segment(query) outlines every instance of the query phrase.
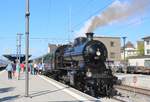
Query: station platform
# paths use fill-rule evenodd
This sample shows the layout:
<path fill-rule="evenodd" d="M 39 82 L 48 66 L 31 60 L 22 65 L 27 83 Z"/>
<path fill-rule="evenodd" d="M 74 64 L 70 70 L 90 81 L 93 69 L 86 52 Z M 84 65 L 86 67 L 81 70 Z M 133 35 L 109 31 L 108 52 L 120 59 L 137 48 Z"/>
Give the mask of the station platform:
<path fill-rule="evenodd" d="M 77 90 L 61 83 L 47 77 L 42 75 L 30 75 L 29 73 L 29 97 L 25 97 L 25 74 L 23 73 L 21 73 L 20 80 L 17 80 L 14 76 L 13 79 L 8 79 L 7 75 L 7 71 L 0 71 L 0 102 L 121 102 L 116 100 L 107 98 L 101 98 L 99 99 L 92 97 Z"/>
<path fill-rule="evenodd" d="M 21 73 L 20 81 L 15 78 L 11 79 L 8 79 L 6 71 L 1 71 L 0 74 L 0 102 L 101 102 L 101 101 L 97 99 L 80 92 L 70 87 L 55 81 L 56 80 L 51 79 L 41 75 L 29 75 L 29 97 L 24 97 L 25 93 L 25 77 L 24 73 Z"/>
<path fill-rule="evenodd" d="M 150 84 L 149 86 L 150 82 L 150 76 L 149 75 L 135 74 L 130 74 L 119 73 L 115 74 L 118 78 L 119 79 L 121 80 L 123 85 L 128 85 L 129 86 L 141 88 L 150 90 L 148 89 L 150 89 Z"/>

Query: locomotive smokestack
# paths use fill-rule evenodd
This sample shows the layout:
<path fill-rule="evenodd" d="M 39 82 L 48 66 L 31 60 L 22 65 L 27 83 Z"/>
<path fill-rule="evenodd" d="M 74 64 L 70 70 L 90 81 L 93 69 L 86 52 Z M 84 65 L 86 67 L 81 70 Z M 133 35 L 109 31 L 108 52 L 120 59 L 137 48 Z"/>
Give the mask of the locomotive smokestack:
<path fill-rule="evenodd" d="M 87 32 L 89 33 L 86 33 L 87 38 L 89 41 L 93 40 L 93 35 L 95 34 L 91 32 Z"/>

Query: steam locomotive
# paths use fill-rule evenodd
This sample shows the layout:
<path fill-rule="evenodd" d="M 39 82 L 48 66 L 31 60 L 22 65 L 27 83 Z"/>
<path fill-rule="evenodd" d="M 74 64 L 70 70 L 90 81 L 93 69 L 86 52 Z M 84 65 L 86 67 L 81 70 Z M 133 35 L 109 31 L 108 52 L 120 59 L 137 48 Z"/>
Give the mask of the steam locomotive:
<path fill-rule="evenodd" d="M 93 40 L 93 34 L 95 33 L 86 33 L 86 36 L 88 37 L 79 37 L 75 39 L 73 44 L 70 44 L 59 46 L 56 50 L 54 54 L 53 60 L 54 64 L 54 69 L 53 67 L 51 74 L 53 75 L 47 75 L 49 76 L 53 76 L 53 78 L 59 81 L 69 85 L 83 92 L 95 97 L 111 97 L 115 95 L 116 94 L 116 90 L 112 86 L 116 83 L 117 77 L 113 76 L 111 69 L 106 68 L 106 67 L 105 63 L 108 55 L 107 50 L 105 46 L 102 42 L 95 40 Z"/>

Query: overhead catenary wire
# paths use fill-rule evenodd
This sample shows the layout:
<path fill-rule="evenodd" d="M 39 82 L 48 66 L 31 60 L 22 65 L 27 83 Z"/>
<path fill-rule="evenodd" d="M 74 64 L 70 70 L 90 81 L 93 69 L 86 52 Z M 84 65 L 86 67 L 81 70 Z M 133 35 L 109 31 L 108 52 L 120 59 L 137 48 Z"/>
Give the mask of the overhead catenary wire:
<path fill-rule="evenodd" d="M 62 39 L 64 38 L 58 38 L 54 37 L 50 38 L 44 37 L 46 38 L 42 37 L 30 37 L 31 40 L 69 40 L 66 38 Z M 136 20 L 134 22 L 130 22 L 125 25 L 124 25 L 117 27 L 117 30 L 122 29 L 126 28 L 130 26 L 138 23 Z M 7 39 L 5 40 L 13 39 L 11 40 L 16 40 L 16 38 L 14 37 L 10 37 L 0 36 L 1 41 L 2 40 L 3 40 Z M 148 17 L 143 17 L 142 16 L 141 21 L 145 21 L 150 20 L 150 16 L 146 16 Z M 23 36 L 22 39 L 25 39 Z M 42 35 L 44 34 L 39 34 Z M 118 28 L 119 28 L 120 29 L 118 29 Z"/>
<path fill-rule="evenodd" d="M 125 28 L 126 29 L 131 26 L 139 23 L 136 19 L 135 21 L 127 23 L 127 24 L 119 26 L 120 27 L 116 27 L 117 31 L 118 31 Z M 150 16 L 148 17 L 143 17 L 139 20 L 142 22 L 149 20 L 150 20 Z"/>
<path fill-rule="evenodd" d="M 64 38 L 56 38 L 54 37 L 50 38 L 44 37 L 46 38 L 42 37 L 31 37 L 28 39 L 35 40 L 69 40 L 66 38 L 62 39 Z M 16 40 L 16 38 L 12 37 L 2 37 L 4 36 L 0 37 L 0 39 L 6 40 L 13 39 L 11 40 Z M 25 39 L 25 37 L 22 37 L 22 39 Z"/>
<path fill-rule="evenodd" d="M 79 9 L 78 7 L 76 11 L 75 12 L 75 13 L 82 12 L 80 11 L 84 9 L 82 8 L 85 8 L 93 2 L 95 0 L 88 0 L 86 3 L 85 0 L 83 1 L 85 2 L 82 6 L 81 4 Z M 75 14 L 73 13 L 73 15 L 77 15 Z M 86 10 L 87 10 L 87 9 L 86 8 Z"/>
<path fill-rule="evenodd" d="M 108 4 L 101 8 L 97 10 L 93 13 L 91 14 L 86 18 L 77 24 L 72 27 L 72 29 L 74 29 L 78 27 L 86 21 L 96 14 L 103 11 L 104 9 L 114 2 L 115 1 L 112 1 L 108 3 Z"/>
<path fill-rule="evenodd" d="M 101 12 L 107 7 L 113 3 L 115 1 L 110 2 L 107 6 L 106 6 L 101 9 L 99 9 L 86 18 L 85 21 L 86 21 L 90 19 L 90 18 L 94 16 L 99 12 L 101 11 Z M 72 28 L 75 29 L 80 26 L 80 25 L 84 23 L 84 21 L 82 22 L 81 22 L 73 26 Z M 146 17 L 144 18 L 142 18 L 141 21 L 148 20 L 150 18 Z M 127 24 L 127 26 L 130 25 L 135 24 L 133 23 L 131 24 Z M 135 23 L 136 25 L 136 22 Z"/>
<path fill-rule="evenodd" d="M 63 40 L 67 41 L 69 39 L 65 38 L 64 39 L 62 38 L 56 38 L 54 37 L 50 38 L 44 37 L 46 38 L 42 37 L 30 37 L 31 40 L 49 40 L 53 41 L 58 40 Z M 135 21 L 137 20 L 133 21 L 135 22 L 130 22 L 125 25 L 120 25 L 122 26 L 117 27 L 117 31 L 128 27 L 132 25 L 139 23 Z M 15 37 L 8 37 L 0 36 L 0 39 L 3 40 L 11 40 L 9 39 L 13 40 L 17 40 L 16 39 Z M 142 16 L 141 21 L 145 21 L 150 20 L 150 16 L 146 16 L 148 17 L 143 17 Z M 23 36 L 22 39 L 25 39 Z M 38 35 L 42 35 L 44 34 L 40 34 Z M 119 28 L 119 29 L 118 30 L 118 28 Z"/>

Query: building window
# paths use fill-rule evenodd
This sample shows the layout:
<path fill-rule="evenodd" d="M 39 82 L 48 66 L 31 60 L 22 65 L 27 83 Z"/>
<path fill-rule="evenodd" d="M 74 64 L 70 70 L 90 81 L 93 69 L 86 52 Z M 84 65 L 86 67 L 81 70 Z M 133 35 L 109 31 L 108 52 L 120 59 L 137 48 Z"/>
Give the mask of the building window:
<path fill-rule="evenodd" d="M 110 43 L 111 48 L 112 47 L 114 47 L 114 42 L 112 40 Z"/>
<path fill-rule="evenodd" d="M 150 60 L 145 60 L 144 65 L 146 67 L 150 67 Z"/>
<path fill-rule="evenodd" d="M 147 49 L 147 54 L 150 54 L 150 49 Z"/>
<path fill-rule="evenodd" d="M 149 45 L 150 45 L 150 41 L 146 41 L 146 44 Z"/>
<path fill-rule="evenodd" d="M 115 58 L 115 53 L 113 52 L 110 53 L 110 58 Z"/>

